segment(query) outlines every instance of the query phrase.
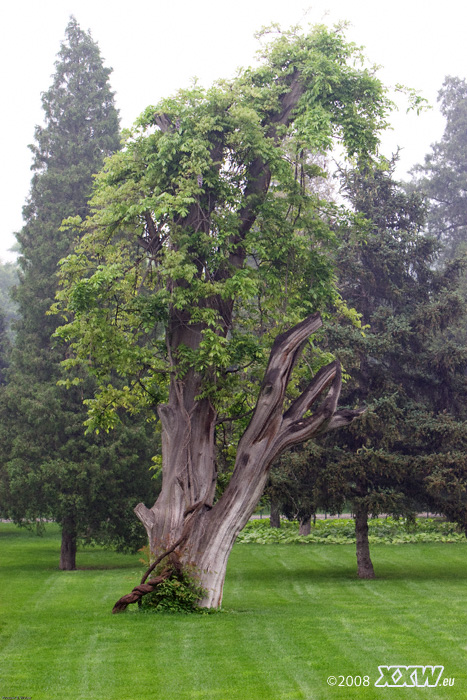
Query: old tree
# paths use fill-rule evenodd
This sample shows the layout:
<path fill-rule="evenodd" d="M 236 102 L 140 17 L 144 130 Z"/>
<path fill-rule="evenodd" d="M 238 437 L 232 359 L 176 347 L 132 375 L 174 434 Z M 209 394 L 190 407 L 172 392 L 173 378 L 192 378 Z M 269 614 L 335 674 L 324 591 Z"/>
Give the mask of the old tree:
<path fill-rule="evenodd" d="M 71 346 L 67 362 L 71 384 L 84 366 L 96 376 L 100 390 L 88 400 L 89 428 L 108 429 L 118 424 L 118 410 L 137 411 L 156 407 L 162 431 L 162 491 L 152 509 L 140 504 L 135 511 L 146 528 L 154 555 L 169 553 L 174 567 L 195 569 L 205 592 L 201 605 L 217 608 L 221 603 L 226 564 L 233 543 L 261 497 L 272 460 L 287 447 L 352 421 L 362 409 L 337 409 L 341 383 L 339 364 L 315 352 L 309 339 L 322 325 L 319 311 L 349 313 L 337 294 L 333 273 L 333 252 L 338 242 L 333 228 L 337 218 L 347 215 L 336 206 L 321 200 L 306 183 L 322 175 L 309 154 L 330 152 L 336 145 L 357 161 L 374 152 L 390 106 L 380 81 L 364 65 L 359 51 L 345 41 L 340 28 L 330 31 L 320 26 L 306 36 L 288 31 L 264 46 L 261 64 L 205 91 L 196 85 L 146 110 L 128 135 L 124 149 L 109 159 L 98 178 L 89 217 L 69 219 L 68 225 L 79 230 L 80 240 L 73 254 L 62 261 L 62 288 L 56 308 L 66 319 L 59 333 Z M 233 473 L 222 494 L 216 494 L 216 434 L 222 424 L 241 424 Z M 117 611 L 152 587 L 149 583 L 120 600 Z"/>

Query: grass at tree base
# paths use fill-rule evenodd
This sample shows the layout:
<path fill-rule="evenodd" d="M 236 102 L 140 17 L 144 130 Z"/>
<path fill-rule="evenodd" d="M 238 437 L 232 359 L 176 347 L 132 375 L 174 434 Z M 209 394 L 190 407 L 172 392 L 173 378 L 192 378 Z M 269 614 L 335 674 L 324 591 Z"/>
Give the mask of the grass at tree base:
<path fill-rule="evenodd" d="M 467 559 L 464 544 L 429 543 L 372 546 L 376 577 L 374 581 L 357 580 L 354 545 L 236 545 L 229 562 L 222 615 L 147 614 L 135 608 L 115 617 L 110 612 L 115 599 L 140 579 L 141 571 L 138 555 L 121 555 L 98 548 L 79 551 L 77 572 L 59 572 L 57 565 L 60 542 L 56 526 L 50 526 L 42 539 L 8 524 L 0 525 L 2 611 L 0 688 L 2 696 L 28 696 L 36 700 L 139 700 L 147 697 L 189 700 L 327 700 L 333 698 L 395 698 L 420 697 L 455 699 L 467 697 L 467 677 L 465 632 L 467 601 Z M 374 687 L 380 665 L 444 665 L 446 676 L 455 679 L 454 686 L 419 690 Z M 370 676 L 370 687 L 330 687 L 326 681 L 330 677 Z"/>

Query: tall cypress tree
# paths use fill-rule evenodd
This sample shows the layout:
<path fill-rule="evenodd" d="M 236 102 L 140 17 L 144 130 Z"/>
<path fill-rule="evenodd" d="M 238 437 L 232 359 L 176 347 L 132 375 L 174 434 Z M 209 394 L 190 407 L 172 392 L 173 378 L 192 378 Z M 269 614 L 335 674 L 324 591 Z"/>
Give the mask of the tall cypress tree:
<path fill-rule="evenodd" d="M 57 318 L 45 315 L 54 299 L 57 286 L 56 270 L 58 261 L 70 252 L 72 242 L 69 235 L 60 230 L 62 220 L 72 214 L 87 215 L 87 200 L 91 192 L 94 174 L 100 170 L 105 157 L 119 149 L 119 119 L 109 81 L 111 69 L 104 67 L 98 46 L 88 33 L 81 30 L 75 19 L 71 18 L 55 65 L 56 71 L 50 89 L 41 95 L 46 124 L 35 128 L 35 143 L 30 146 L 34 156 L 32 168 L 34 172 L 28 204 L 24 208 L 25 227 L 16 235 L 20 246 L 22 275 L 16 294 L 22 320 L 18 327 L 18 344 L 24 354 L 26 343 L 31 342 L 36 355 L 37 350 L 49 352 L 50 336 L 57 324 Z"/>
<path fill-rule="evenodd" d="M 133 523 L 130 507 L 153 491 L 147 466 L 150 460 L 147 424 L 124 425 L 117 436 L 85 436 L 83 425 L 86 415 L 82 405 L 82 388 L 76 385 L 69 391 L 57 385 L 61 375 L 60 363 L 66 355 L 66 348 L 52 339 L 58 319 L 47 314 L 58 287 L 57 262 L 73 249 L 73 238 L 61 228 L 61 221 L 72 214 L 87 215 L 94 174 L 101 168 L 105 157 L 119 149 L 119 119 L 109 81 L 110 69 L 104 67 L 98 46 L 89 33 L 82 31 L 75 19 L 71 18 L 55 65 L 56 69 L 50 89 L 42 95 L 45 125 L 36 127 L 31 191 L 24 213 L 25 225 L 17 235 L 20 248 L 20 280 L 15 292 L 20 317 L 3 406 L 3 424 L 7 426 L 8 439 L 2 448 L 2 460 L 5 465 L 1 495 L 3 509 L 19 523 L 50 517 L 62 526 L 62 547 L 60 569 L 74 569 L 78 537 L 132 541 L 125 522 Z"/>

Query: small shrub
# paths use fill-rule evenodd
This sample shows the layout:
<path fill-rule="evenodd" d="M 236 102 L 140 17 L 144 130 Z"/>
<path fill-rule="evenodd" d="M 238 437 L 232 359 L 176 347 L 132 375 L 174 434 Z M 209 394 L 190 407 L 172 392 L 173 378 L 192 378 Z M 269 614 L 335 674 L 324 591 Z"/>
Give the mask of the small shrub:
<path fill-rule="evenodd" d="M 142 609 L 147 611 L 181 613 L 203 612 L 204 610 L 198 606 L 198 602 L 207 592 L 201 587 L 195 574 L 186 570 L 181 572 L 174 569 L 172 575 L 168 578 L 161 582 L 153 592 L 146 595 L 142 598 Z"/>

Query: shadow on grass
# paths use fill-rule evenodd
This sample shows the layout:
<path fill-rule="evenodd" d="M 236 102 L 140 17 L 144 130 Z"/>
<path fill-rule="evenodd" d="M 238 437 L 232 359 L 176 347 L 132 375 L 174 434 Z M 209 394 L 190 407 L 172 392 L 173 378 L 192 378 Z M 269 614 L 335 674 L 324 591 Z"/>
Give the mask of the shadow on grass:
<path fill-rule="evenodd" d="M 55 539 L 56 535 L 55 533 L 39 533 L 34 530 L 29 529 L 25 527 L 23 528 L 18 528 L 15 530 L 5 530 L 4 528 L 0 529 L 0 539 L 26 538 L 35 539 Z"/>
<path fill-rule="evenodd" d="M 132 563 L 110 564 L 80 565 L 76 567 L 75 571 L 82 571 L 115 570 L 130 570 L 134 571 L 137 566 L 134 562 Z M 144 572 L 142 569 L 141 576 L 142 576 Z"/>

